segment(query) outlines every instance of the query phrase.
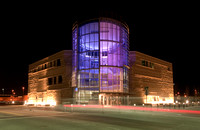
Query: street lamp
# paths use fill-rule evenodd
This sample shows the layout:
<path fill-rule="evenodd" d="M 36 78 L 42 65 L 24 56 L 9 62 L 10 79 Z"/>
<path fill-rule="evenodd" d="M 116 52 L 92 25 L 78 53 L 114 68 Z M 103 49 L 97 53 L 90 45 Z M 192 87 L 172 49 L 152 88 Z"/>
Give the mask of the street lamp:
<path fill-rule="evenodd" d="M 25 87 L 22 87 L 23 93 L 24 96 L 24 91 Z"/>
<path fill-rule="evenodd" d="M 13 88 L 12 91 L 12 101 L 13 105 L 14 103 L 13 100 L 14 102 L 14 97 L 15 93 Z"/>
<path fill-rule="evenodd" d="M 14 97 L 15 93 L 14 89 L 12 89 L 12 90 L 12 94 Z"/>
<path fill-rule="evenodd" d="M 2 88 L 3 93 L 4 95 L 4 88 Z"/>

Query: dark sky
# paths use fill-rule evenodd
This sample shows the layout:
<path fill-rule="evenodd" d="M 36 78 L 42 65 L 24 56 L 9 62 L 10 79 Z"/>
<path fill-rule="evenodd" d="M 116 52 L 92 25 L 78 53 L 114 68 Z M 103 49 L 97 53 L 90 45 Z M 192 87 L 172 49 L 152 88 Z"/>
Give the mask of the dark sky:
<path fill-rule="evenodd" d="M 173 63 L 174 75 L 174 82 L 178 89 L 188 86 L 192 88 L 196 87 L 200 88 L 199 77 L 200 72 L 199 61 L 199 34 L 200 26 L 199 13 L 199 8 L 196 3 L 144 3 L 128 2 L 120 3 L 112 4 L 100 1 L 104 4 L 98 4 L 98 1 L 89 4 L 76 2 L 66 3 L 6 3 L 1 10 L 1 61 L 0 65 L 1 69 L 0 75 L 0 93 L 2 92 L 1 88 L 5 88 L 5 92 L 9 93 L 14 88 L 20 95 L 22 86 L 25 86 L 27 91 L 28 65 L 36 61 L 62 50 L 71 49 L 71 38 L 72 24 L 78 19 L 87 19 L 100 16 L 111 16 L 117 18 L 121 18 L 128 24 L 130 31 L 130 50 L 140 51 L 144 53 Z"/>

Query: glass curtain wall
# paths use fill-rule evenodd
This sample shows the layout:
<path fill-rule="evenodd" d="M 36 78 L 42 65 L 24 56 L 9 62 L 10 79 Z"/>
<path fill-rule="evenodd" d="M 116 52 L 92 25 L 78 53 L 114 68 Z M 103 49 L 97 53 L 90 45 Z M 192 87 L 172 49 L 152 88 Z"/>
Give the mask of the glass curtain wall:
<path fill-rule="evenodd" d="M 79 51 L 78 49 L 79 54 L 78 58 L 79 62 L 79 67 L 78 65 L 79 72 L 78 79 L 79 93 L 79 97 L 83 99 L 93 98 L 92 95 L 99 92 L 99 56 L 99 26 L 98 22 L 93 22 L 91 23 L 85 24 L 80 27 L 79 28 L 79 39 L 78 37 L 79 43 L 79 47 L 78 45 Z"/>
<path fill-rule="evenodd" d="M 73 51 L 72 58 L 72 87 L 77 87 L 77 69 L 78 63 L 77 65 L 78 56 L 77 58 L 78 54 L 78 48 L 77 47 L 78 43 L 78 39 L 77 41 L 78 37 L 78 27 L 76 26 L 74 26 L 72 33 L 72 47 Z"/>
<path fill-rule="evenodd" d="M 123 55 L 122 53 L 123 70 L 123 91 L 124 93 L 128 93 L 129 92 L 128 88 L 129 90 L 129 70 L 128 72 L 129 68 L 129 34 L 128 30 L 123 27 L 121 27 L 121 37 L 122 51 Z"/>
<path fill-rule="evenodd" d="M 109 19 L 98 19 L 98 20 L 79 25 L 78 27 L 73 30 L 73 71 L 78 73 L 72 73 L 72 78 L 75 77 L 77 78 L 77 84 L 74 80 L 74 85 L 79 89 L 76 89 L 78 94 L 75 96 L 81 99 L 90 99 L 97 95 L 102 92 L 117 93 L 128 93 L 128 66 L 129 48 L 128 31 L 126 27 L 121 23 L 117 21 Z"/>
<path fill-rule="evenodd" d="M 128 31 L 122 26 L 116 22 L 114 21 L 104 20 L 106 21 L 100 21 L 100 92 L 128 92 L 128 69 L 125 67 L 128 66 L 128 48 L 129 50 L 128 41 Z"/>

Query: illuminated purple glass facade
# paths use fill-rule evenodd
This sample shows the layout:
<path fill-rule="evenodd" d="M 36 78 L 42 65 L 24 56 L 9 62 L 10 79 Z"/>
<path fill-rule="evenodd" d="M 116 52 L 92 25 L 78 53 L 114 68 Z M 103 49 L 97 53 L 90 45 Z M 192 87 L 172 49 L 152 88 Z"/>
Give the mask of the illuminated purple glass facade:
<path fill-rule="evenodd" d="M 94 20 L 74 26 L 72 35 L 73 39 L 73 64 L 72 83 L 72 87 L 78 88 L 76 95 L 76 97 L 81 98 L 85 98 L 90 99 L 95 97 L 100 93 L 128 93 L 128 66 L 129 48 L 128 27 L 124 24 L 118 21 L 111 19 L 105 18 L 102 18 Z"/>

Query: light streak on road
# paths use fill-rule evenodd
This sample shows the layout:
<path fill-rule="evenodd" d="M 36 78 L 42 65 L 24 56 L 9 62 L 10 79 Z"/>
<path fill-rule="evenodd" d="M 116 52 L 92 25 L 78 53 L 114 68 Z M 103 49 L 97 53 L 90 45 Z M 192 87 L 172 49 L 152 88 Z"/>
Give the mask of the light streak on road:
<path fill-rule="evenodd" d="M 133 110 L 148 111 L 152 111 L 165 112 L 180 113 L 195 114 L 200 114 L 200 111 L 189 110 L 173 109 L 169 109 L 153 108 L 146 107 L 130 106 L 119 106 L 103 105 L 87 105 L 83 104 L 85 105 L 64 105 L 64 107 L 68 107 L 81 108 L 99 108 L 112 109 L 116 109 L 129 110 Z"/>

